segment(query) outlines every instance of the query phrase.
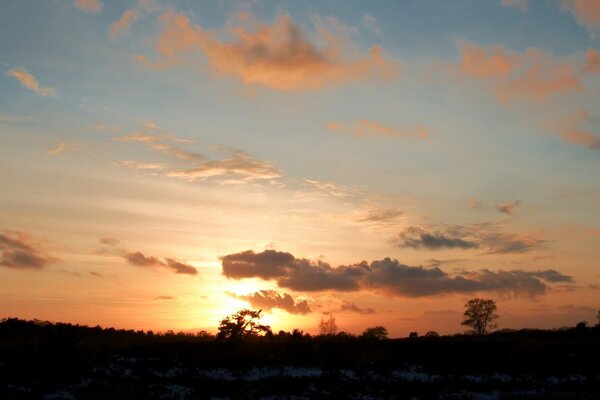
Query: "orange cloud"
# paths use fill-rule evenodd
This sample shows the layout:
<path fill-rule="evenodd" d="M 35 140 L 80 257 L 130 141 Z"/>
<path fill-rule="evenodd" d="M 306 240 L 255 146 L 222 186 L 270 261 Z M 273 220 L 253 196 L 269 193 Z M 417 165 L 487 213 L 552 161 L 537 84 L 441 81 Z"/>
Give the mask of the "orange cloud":
<path fill-rule="evenodd" d="M 554 56 L 536 49 L 530 49 L 522 53 L 508 52 L 498 46 L 480 47 L 470 44 L 462 47 L 462 59 L 460 67 L 462 73 L 468 76 L 479 78 L 485 78 L 493 82 L 496 94 L 500 101 L 507 102 L 515 99 L 536 100 L 543 100 L 554 95 L 567 92 L 584 90 L 579 80 L 578 73 L 581 68 L 577 68 L 573 62 L 557 60 Z"/>
<path fill-rule="evenodd" d="M 197 167 L 185 170 L 175 171 L 167 173 L 167 176 L 183 178 L 191 180 L 202 179 L 213 177 L 226 177 L 239 178 L 244 181 L 260 180 L 267 179 L 274 179 L 280 177 L 281 173 L 270 163 L 266 161 L 256 160 L 246 153 L 239 151 L 235 151 L 230 157 L 217 160 L 207 160 L 203 162 Z"/>
<path fill-rule="evenodd" d="M 381 46 L 372 46 L 366 58 L 351 60 L 347 59 L 342 45 L 343 40 L 322 27 L 318 29 L 318 44 L 310 43 L 300 26 L 294 23 L 289 16 L 280 16 L 271 24 L 257 22 L 251 14 L 241 14 L 238 18 L 240 25 L 229 27 L 228 31 L 234 40 L 230 42 L 222 41 L 212 32 L 205 30 L 200 25 L 192 25 L 187 16 L 166 11 L 160 18 L 163 28 L 156 42 L 156 50 L 165 60 L 154 64 L 142 55 L 134 57 L 137 61 L 153 67 L 164 68 L 180 63 L 193 62 L 195 54 L 199 53 L 205 55 L 211 69 L 218 74 L 232 76 L 238 79 L 245 85 L 261 85 L 280 90 L 315 90 L 330 84 L 338 84 L 360 79 L 375 77 L 391 77 L 396 75 L 396 66 L 383 57 Z"/>
<path fill-rule="evenodd" d="M 384 125 L 378 122 L 365 119 L 362 119 L 357 121 L 351 126 L 346 127 L 343 123 L 332 121 L 325 124 L 325 128 L 331 131 L 349 134 L 362 138 L 371 137 L 375 136 L 392 138 L 403 137 L 416 137 L 422 140 L 427 139 L 429 132 L 429 128 L 420 124 L 411 129 L 401 129 Z"/>
<path fill-rule="evenodd" d="M 572 12 L 579 24 L 586 27 L 593 35 L 597 29 L 600 28 L 600 2 L 596 0 L 563 0 L 563 8 Z"/>
<path fill-rule="evenodd" d="M 49 96 L 56 97 L 56 92 L 55 88 L 51 87 L 42 87 L 39 83 L 36 78 L 23 68 L 17 68 L 13 68 L 7 71 L 7 75 L 14 78 L 18 80 L 22 86 L 37 93 L 38 94 L 45 97 Z"/>
<path fill-rule="evenodd" d="M 462 69 L 465 74 L 482 77 L 489 77 L 506 76 L 513 72 L 516 65 L 516 61 L 508 57 L 502 48 L 492 45 L 490 50 L 478 47 L 474 45 L 469 45 L 462 48 Z"/>
<path fill-rule="evenodd" d="M 600 72 L 600 52 L 594 49 L 590 48 L 587 53 L 587 61 L 584 68 L 584 72 Z"/>
<path fill-rule="evenodd" d="M 132 24 L 134 24 L 140 14 L 134 10 L 127 10 L 122 13 L 121 17 L 110 26 L 109 31 L 109 38 L 114 39 L 122 33 L 128 32 Z"/>
<path fill-rule="evenodd" d="M 548 127 L 557 133 L 565 141 L 572 144 L 584 146 L 594 150 L 600 150 L 600 136 L 585 129 L 585 124 L 600 122 L 600 119 L 591 115 L 586 111 L 580 111 L 564 118 L 556 121 L 549 125 Z"/>
<path fill-rule="evenodd" d="M 101 11 L 102 10 L 103 4 L 98 0 L 74 0 L 74 5 L 81 10 L 85 12 L 92 13 L 97 13 Z"/>

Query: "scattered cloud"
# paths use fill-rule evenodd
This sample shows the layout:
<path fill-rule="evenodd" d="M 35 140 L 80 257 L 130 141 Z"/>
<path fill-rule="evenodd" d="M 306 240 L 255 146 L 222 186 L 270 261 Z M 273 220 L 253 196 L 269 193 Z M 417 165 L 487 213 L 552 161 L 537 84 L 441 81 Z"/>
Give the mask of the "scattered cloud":
<path fill-rule="evenodd" d="M 444 248 L 453 249 L 453 248 L 466 249 L 472 249 L 479 248 L 479 244 L 473 241 L 463 239 L 459 237 L 451 237 L 444 233 L 438 231 L 434 232 L 429 232 L 420 227 L 412 227 L 412 226 L 403 231 L 399 236 L 400 242 L 400 247 L 417 249 L 424 248 L 431 250 L 436 250 Z"/>
<path fill-rule="evenodd" d="M 152 300 L 175 300 L 176 298 L 177 297 L 171 296 L 157 296 Z"/>
<path fill-rule="evenodd" d="M 205 156 L 198 153 L 189 151 L 180 147 L 178 145 L 191 143 L 189 140 L 183 139 L 171 134 L 159 135 L 142 131 L 140 132 L 133 132 L 123 136 L 113 137 L 114 140 L 122 142 L 127 142 L 142 143 L 156 151 L 181 160 L 204 160 Z"/>
<path fill-rule="evenodd" d="M 435 250 L 444 249 L 483 249 L 486 254 L 499 254 L 520 253 L 537 249 L 549 243 L 542 239 L 543 232 L 537 232 L 526 234 L 505 233 L 499 230 L 499 225 L 491 223 L 484 223 L 465 226 L 457 225 L 448 225 L 439 227 L 429 226 L 410 226 L 400 233 L 397 238 L 400 247 L 407 248 Z"/>
<path fill-rule="evenodd" d="M 123 12 L 120 18 L 112 24 L 109 29 L 109 37 L 114 40 L 120 35 L 129 32 L 131 26 L 135 23 L 139 16 L 138 11 L 129 9 Z"/>
<path fill-rule="evenodd" d="M 404 212 L 400 210 L 396 209 L 370 209 L 365 216 L 359 218 L 356 222 L 390 222 L 395 220 L 404 214 Z"/>
<path fill-rule="evenodd" d="M 360 192 L 355 188 L 349 187 L 335 182 L 318 180 L 314 179 L 304 179 L 304 183 L 308 186 L 308 192 L 311 194 L 319 194 L 334 197 L 342 198 L 347 197 L 351 197 L 356 195 Z M 308 193 L 304 192 L 301 196 Z"/>
<path fill-rule="evenodd" d="M 536 101 L 543 100 L 558 94 L 585 90 L 578 77 L 582 69 L 574 60 L 561 61 L 551 54 L 533 48 L 521 53 L 507 50 L 498 46 L 480 47 L 474 44 L 464 44 L 462 48 L 462 58 L 460 68 L 463 74 L 474 78 L 483 79 L 491 82 L 497 97 L 502 102 L 507 102 L 519 99 Z"/>
<path fill-rule="evenodd" d="M 260 85 L 279 90 L 315 90 L 327 85 L 374 77 L 388 78 L 397 75 L 396 66 L 382 56 L 382 48 L 374 45 L 365 58 L 351 60 L 345 57 L 346 52 L 343 45 L 347 40 L 339 37 L 322 26 L 318 27 L 316 43 L 311 42 L 301 27 L 286 15 L 279 16 L 272 24 L 259 22 L 250 13 L 241 13 L 236 20 L 238 25 L 230 26 L 226 29 L 233 40 L 229 42 L 220 40 L 220 32 L 209 31 L 198 25 L 193 25 L 187 16 L 168 11 L 159 18 L 162 25 L 162 31 L 156 41 L 156 50 L 163 60 L 156 63 L 141 55 L 134 57 L 137 61 L 149 66 L 164 68 L 183 63 L 195 63 L 195 54 L 201 54 L 207 57 L 210 68 L 217 74 L 223 76 L 232 76 L 238 79 L 245 85 Z"/>
<path fill-rule="evenodd" d="M 460 272 L 452 276 L 438 268 L 425 268 L 421 266 L 414 267 L 402 264 L 396 260 L 387 258 L 369 263 L 365 261 L 356 264 L 334 267 L 320 260 L 315 262 L 304 259 L 297 259 L 291 253 L 267 250 L 260 253 L 246 251 L 221 257 L 223 273 L 226 277 L 234 279 L 255 278 L 275 281 L 279 287 L 300 291 L 347 291 L 370 290 L 398 296 L 417 297 L 453 293 L 470 293 L 484 291 L 500 292 L 504 294 L 535 296 L 544 294 L 547 288 L 546 282 L 571 282 L 572 278 L 554 270 L 529 272 L 521 270 L 501 271 L 496 272 L 485 269 L 471 272 Z"/>
<path fill-rule="evenodd" d="M 506 215 L 513 216 L 516 210 L 516 208 L 520 206 L 520 202 L 518 201 L 514 201 L 512 202 L 508 202 L 496 205 L 496 209 L 497 211 Z"/>
<path fill-rule="evenodd" d="M 595 36 L 600 28 L 600 3 L 596 0 L 563 0 L 562 5 L 563 9 L 571 12 L 575 17 L 578 23 L 579 24 L 587 28 L 591 35 Z"/>
<path fill-rule="evenodd" d="M 422 125 L 418 125 L 411 129 L 402 129 L 385 125 L 378 122 L 365 119 L 362 119 L 355 122 L 352 126 L 346 125 L 340 122 L 332 121 L 325 124 L 325 128 L 330 131 L 355 136 L 360 138 L 375 137 L 385 137 L 389 138 L 408 137 L 415 137 L 422 140 L 427 139 L 429 132 L 429 128 Z"/>
<path fill-rule="evenodd" d="M 237 295 L 233 293 L 227 293 L 231 296 L 249 303 L 252 308 L 257 308 L 269 312 L 274 308 L 282 309 L 292 314 L 299 314 L 304 315 L 312 312 L 306 300 L 294 300 L 293 297 L 286 293 L 279 293 L 274 290 L 260 290 L 260 291 L 246 295 Z"/>
<path fill-rule="evenodd" d="M 77 144 L 71 143 L 60 142 L 60 143 L 50 150 L 48 152 L 49 155 L 56 156 L 66 153 L 77 153 L 82 152 L 82 150 L 81 146 Z"/>
<path fill-rule="evenodd" d="M 592 125 L 598 125 L 600 122 L 600 118 L 589 114 L 586 110 L 582 110 L 562 118 L 556 120 L 546 125 L 551 130 L 555 132 L 566 142 L 575 145 L 584 146 L 592 150 L 600 150 L 600 136 L 589 129 Z"/>
<path fill-rule="evenodd" d="M 366 315 L 375 313 L 375 310 L 372 308 L 362 308 L 356 305 L 355 303 L 344 301 L 341 306 L 339 312 L 349 312 Z"/>
<path fill-rule="evenodd" d="M 595 49 L 589 48 L 587 52 L 587 60 L 585 65 L 583 71 L 587 73 L 600 73 L 600 52 Z"/>
<path fill-rule="evenodd" d="M 377 18 L 370 14 L 364 14 L 362 20 L 364 26 L 371 32 L 376 35 L 381 36 L 382 34 L 382 30 L 377 19 Z"/>
<path fill-rule="evenodd" d="M 129 264 L 140 267 L 166 267 L 178 274 L 182 274 L 197 275 L 197 270 L 193 266 L 179 262 L 171 258 L 165 258 L 164 261 L 152 256 L 146 256 L 138 251 L 123 254 L 123 257 Z"/>
<path fill-rule="evenodd" d="M 528 0 L 501 0 L 501 4 L 506 7 L 515 7 L 519 9 L 520 11 L 524 12 L 529 11 L 529 7 Z"/>
<path fill-rule="evenodd" d="M 74 5 L 79 9 L 82 11 L 89 13 L 98 13 L 102 10 L 103 6 L 103 3 L 98 0 L 74 0 Z"/>
<path fill-rule="evenodd" d="M 57 260 L 47 255 L 43 250 L 39 244 L 35 242 L 31 236 L 23 232 L 5 230 L 0 235 L 0 266 L 18 269 L 41 269 L 57 261 Z"/>
<path fill-rule="evenodd" d="M 18 80 L 22 86 L 30 90 L 35 92 L 39 95 L 45 97 L 56 97 L 56 92 L 55 88 L 51 87 L 42 87 L 34 76 L 29 73 L 25 68 L 16 67 L 11 69 L 6 72 L 7 75 L 14 78 Z"/>
<path fill-rule="evenodd" d="M 199 165 L 193 168 L 183 170 L 168 172 L 166 176 L 184 178 L 190 180 L 202 179 L 221 176 L 236 178 L 240 178 L 244 181 L 271 179 L 279 178 L 282 174 L 271 164 L 267 161 L 256 160 L 246 153 L 241 151 L 235 151 L 227 158 L 216 160 L 206 160 Z"/>
<path fill-rule="evenodd" d="M 192 266 L 175 260 L 171 258 L 165 258 L 166 264 L 167 267 L 174 271 L 178 274 L 188 274 L 195 275 L 198 273 L 196 269 Z"/>
<path fill-rule="evenodd" d="M 164 170 L 166 167 L 166 165 L 162 163 L 150 163 L 140 162 L 128 160 L 124 160 L 114 164 L 116 166 L 128 168 L 144 170 Z"/>

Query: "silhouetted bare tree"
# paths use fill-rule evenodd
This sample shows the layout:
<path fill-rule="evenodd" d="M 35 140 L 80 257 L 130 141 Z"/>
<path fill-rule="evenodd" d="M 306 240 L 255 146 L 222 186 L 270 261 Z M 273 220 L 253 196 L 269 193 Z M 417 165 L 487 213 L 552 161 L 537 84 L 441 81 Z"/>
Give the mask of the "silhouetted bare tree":
<path fill-rule="evenodd" d="M 220 322 L 218 330 L 217 339 L 239 340 L 245 338 L 262 334 L 271 334 L 271 326 L 259 324 L 258 321 L 262 317 L 261 314 L 262 310 L 258 310 L 242 309 L 236 313 L 228 316 Z"/>
<path fill-rule="evenodd" d="M 492 322 L 499 317 L 496 313 L 497 309 L 495 301 L 491 299 L 484 299 L 476 298 L 468 301 L 465 305 L 464 319 L 461 324 L 470 327 L 473 334 L 481 336 L 486 334 L 492 329 L 496 327 L 496 324 Z"/>
<path fill-rule="evenodd" d="M 339 330 L 334 316 L 330 314 L 329 319 L 325 320 L 326 319 L 321 318 L 319 325 L 319 334 L 322 335 L 330 335 L 332 336 L 337 334 Z"/>

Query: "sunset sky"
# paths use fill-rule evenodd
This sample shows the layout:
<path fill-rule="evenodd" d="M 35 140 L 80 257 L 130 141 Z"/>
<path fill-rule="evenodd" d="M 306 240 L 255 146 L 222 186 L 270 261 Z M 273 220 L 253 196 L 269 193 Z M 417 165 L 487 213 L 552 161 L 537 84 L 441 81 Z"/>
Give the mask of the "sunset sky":
<path fill-rule="evenodd" d="M 472 297 L 494 298 L 498 304 L 499 328 L 571 326 L 582 320 L 595 323 L 600 301 L 600 0 L 318 1 L 209 1 L 7 0 L 0 7 L 0 316 L 138 329 L 215 331 L 220 319 L 244 307 L 262 309 L 274 331 L 298 328 L 316 334 L 319 320 L 333 314 L 341 330 L 358 334 L 371 325 L 385 325 L 392 336 L 404 337 L 411 331 L 458 333 L 465 302 Z"/>

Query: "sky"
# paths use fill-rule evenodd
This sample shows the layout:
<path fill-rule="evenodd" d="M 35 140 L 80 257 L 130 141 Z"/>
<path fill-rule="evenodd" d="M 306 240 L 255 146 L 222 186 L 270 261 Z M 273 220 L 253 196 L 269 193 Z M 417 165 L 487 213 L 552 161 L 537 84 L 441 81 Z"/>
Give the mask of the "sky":
<path fill-rule="evenodd" d="M 394 338 L 434 330 L 444 335 L 465 331 L 461 323 L 465 302 L 474 297 L 495 299 L 498 306 L 498 328 L 556 328 L 595 321 L 600 304 L 600 3 L 594 0 L 320 1 L 166 1 L 50 0 L 42 2 L 7 0 L 0 10 L 0 316 L 159 331 L 216 331 L 220 319 L 243 308 L 263 309 L 264 319 L 275 331 L 298 328 L 316 334 L 320 319 L 334 316 L 340 329 L 357 335 L 369 326 L 384 325 Z"/>

